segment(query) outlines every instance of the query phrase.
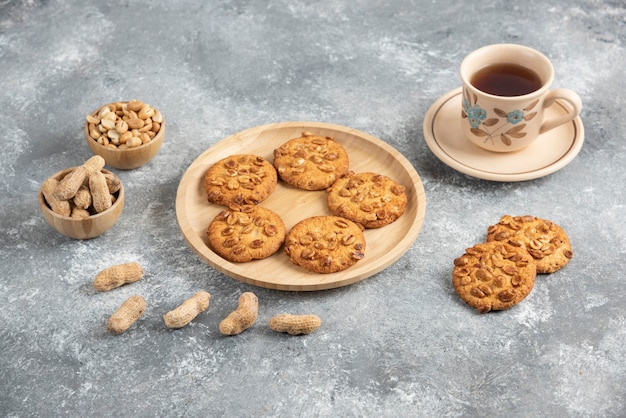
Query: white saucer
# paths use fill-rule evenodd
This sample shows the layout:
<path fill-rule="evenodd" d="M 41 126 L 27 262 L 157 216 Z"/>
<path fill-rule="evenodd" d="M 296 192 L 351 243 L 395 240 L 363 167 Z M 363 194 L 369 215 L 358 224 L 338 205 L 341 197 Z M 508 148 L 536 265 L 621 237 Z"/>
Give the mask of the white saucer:
<path fill-rule="evenodd" d="M 529 180 L 545 176 L 561 169 L 573 160 L 579 152 L 584 142 L 584 128 L 580 117 L 544 133 L 528 147 L 517 152 L 505 153 L 491 152 L 478 147 L 464 138 L 461 123 L 461 106 L 462 88 L 457 88 L 447 93 L 436 101 L 430 108 L 425 117 L 423 128 L 426 143 L 434 154 L 445 164 L 458 171 L 474 177 L 488 180 L 508 182 Z M 558 102 L 545 110 L 549 115 L 555 112 L 565 112 L 565 108 Z"/>

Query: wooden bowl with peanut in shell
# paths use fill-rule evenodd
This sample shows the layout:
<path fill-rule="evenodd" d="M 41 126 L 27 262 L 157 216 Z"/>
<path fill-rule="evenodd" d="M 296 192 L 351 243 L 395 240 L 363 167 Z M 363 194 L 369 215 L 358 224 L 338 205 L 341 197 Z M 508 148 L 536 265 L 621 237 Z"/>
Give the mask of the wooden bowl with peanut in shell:
<path fill-rule="evenodd" d="M 84 132 L 87 143 L 94 154 L 102 156 L 105 160 L 107 165 L 119 169 L 127 170 L 140 167 L 147 163 L 157 154 L 161 147 L 165 136 L 165 121 L 159 110 L 147 104 L 137 100 L 114 102 L 100 107 L 87 116 L 84 126 Z"/>
<path fill-rule="evenodd" d="M 121 215 L 125 198 L 123 185 L 120 180 L 119 190 L 114 193 L 115 200 L 109 208 L 99 213 L 94 213 L 87 217 L 81 218 L 62 215 L 53 211 L 44 196 L 43 185 L 40 189 L 38 195 L 39 206 L 42 213 L 47 222 L 58 232 L 70 238 L 82 240 L 94 238 L 102 234 L 114 226 Z M 51 176 L 54 180 L 60 181 L 68 174 L 78 167 L 73 167 L 62 170 Z M 102 173 L 111 175 L 115 174 L 105 169 L 101 169 Z"/>

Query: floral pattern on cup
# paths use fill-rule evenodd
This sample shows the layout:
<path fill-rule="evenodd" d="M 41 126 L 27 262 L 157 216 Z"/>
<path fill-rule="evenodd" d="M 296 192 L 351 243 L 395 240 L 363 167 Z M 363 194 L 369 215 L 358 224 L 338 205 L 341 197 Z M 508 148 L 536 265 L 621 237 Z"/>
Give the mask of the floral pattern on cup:
<path fill-rule="evenodd" d="M 498 108 L 492 109 L 493 115 L 476 103 L 478 98 L 474 95 L 471 96 L 464 88 L 463 97 L 463 102 L 462 117 L 467 118 L 470 126 L 470 131 L 477 137 L 484 138 L 484 142 L 491 141 L 492 145 L 498 138 L 505 146 L 511 146 L 514 140 L 525 137 L 527 133 L 523 131 L 527 125 L 524 122 L 532 120 L 538 113 L 532 109 L 538 104 L 539 100 L 535 100 L 522 109 L 518 109 L 508 112 Z"/>

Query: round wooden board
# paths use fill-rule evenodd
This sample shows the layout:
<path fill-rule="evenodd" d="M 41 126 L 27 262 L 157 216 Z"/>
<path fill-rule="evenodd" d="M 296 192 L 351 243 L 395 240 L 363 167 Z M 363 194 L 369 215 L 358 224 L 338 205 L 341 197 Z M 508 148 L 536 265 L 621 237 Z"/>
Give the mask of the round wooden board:
<path fill-rule="evenodd" d="M 424 221 L 426 201 L 424 189 L 419 175 L 407 159 L 391 146 L 379 139 L 354 129 L 326 123 L 314 122 L 287 122 L 266 125 L 248 129 L 223 139 L 202 153 L 189 167 L 182 177 L 177 191 L 176 204 L 177 219 L 183 236 L 194 252 L 209 265 L 232 278 L 254 285 L 267 288 L 292 291 L 311 291 L 335 288 L 351 284 L 369 277 L 397 261 L 410 247 L 417 237 Z M 350 169 L 355 172 L 376 172 L 388 176 L 407 188 L 408 203 L 404 214 L 395 222 L 382 228 L 365 230 L 366 246 L 365 258 L 344 271 L 328 274 L 313 273 L 293 264 L 282 250 L 270 257 L 245 263 L 232 263 L 220 257 L 209 248 L 206 233 L 208 224 L 224 207 L 208 203 L 204 186 L 204 176 L 207 169 L 219 160 L 234 154 L 252 154 L 261 156 L 272 162 L 274 149 L 290 139 L 298 137 L 306 131 L 323 136 L 331 136 L 346 149 L 350 159 Z M 277 187 L 270 197 L 260 204 L 280 214 L 288 230 L 302 219 L 312 216 L 329 214 L 325 191 L 308 191 L 296 189 L 279 180 Z"/>

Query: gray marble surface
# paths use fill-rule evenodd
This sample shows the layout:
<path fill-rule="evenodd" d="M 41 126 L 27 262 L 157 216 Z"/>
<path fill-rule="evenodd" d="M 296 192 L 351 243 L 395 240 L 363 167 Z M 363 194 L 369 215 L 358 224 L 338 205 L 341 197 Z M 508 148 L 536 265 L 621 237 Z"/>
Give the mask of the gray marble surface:
<path fill-rule="evenodd" d="M 626 176 L 626 77 L 626 9 L 623 2 L 585 0 L 460 2 L 453 0 L 329 1 L 133 1 L 22 0 L 0 2 L 0 190 L 0 240 L 0 415 L 10 417 L 91 416 L 207 416 L 336 417 L 405 416 L 626 417 L 626 295 L 623 269 L 626 264 L 625 192 Z M 424 227 L 410 250 L 391 267 L 355 285 L 320 292 L 287 292 L 259 288 L 230 279 L 201 261 L 184 242 L 176 221 L 175 195 L 184 171 L 204 150 L 229 135 L 253 126 L 293 120 L 329 122 L 358 129 L 383 139 L 404 154 L 417 169 L 426 190 L 427 206 Z M 583 98 L 584 147 L 571 164 L 546 177 L 515 183 L 490 182 L 463 175 L 441 163 L 426 146 L 421 127 L 428 108 L 440 96 L 459 86 L 458 68 L 463 57 L 476 47 L 499 42 L 521 43 L 541 50 L 553 61 L 556 71 L 554 86 L 574 88 Z M 117 172 L 126 186 L 127 200 L 121 219 L 111 230 L 94 240 L 78 241 L 61 236 L 46 223 L 37 206 L 37 191 L 46 176 L 81 162 L 91 155 L 82 135 L 84 115 L 103 103 L 138 98 L 159 108 L 168 120 L 167 138 L 159 154 L 144 168 Z M 450 281 L 453 259 L 486 236 L 486 228 L 504 214 L 532 214 L 558 222 L 570 234 L 575 254 L 567 268 L 538 280 L 530 297 L 511 310 L 480 315 L 457 298 Z M 255 291 L 261 302 L 258 323 L 238 337 L 221 337 L 217 326 L 243 291 Z M 90 287 L 95 274 L 108 265 L 137 260 L 147 270 L 144 280 L 103 295 Z M 210 309 L 185 328 L 171 332 L 163 326 L 161 315 L 201 288 L 213 294 Z M 137 292 L 148 300 L 147 312 L 125 335 L 108 336 L 104 321 L 126 297 Z M 325 323 L 314 335 L 296 337 L 274 333 L 267 328 L 269 316 L 282 312 L 317 313 Z"/>

